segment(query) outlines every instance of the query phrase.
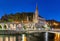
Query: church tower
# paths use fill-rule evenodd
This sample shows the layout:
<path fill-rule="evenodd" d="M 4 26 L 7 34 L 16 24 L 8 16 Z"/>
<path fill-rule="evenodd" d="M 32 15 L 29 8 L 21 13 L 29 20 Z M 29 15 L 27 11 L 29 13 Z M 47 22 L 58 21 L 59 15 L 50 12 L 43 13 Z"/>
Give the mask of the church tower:
<path fill-rule="evenodd" d="M 33 21 L 34 23 L 38 23 L 38 7 L 36 3 L 36 7 L 35 14 L 33 16 Z"/>
<path fill-rule="evenodd" d="M 29 22 L 29 19 L 27 15 L 27 22 Z"/>

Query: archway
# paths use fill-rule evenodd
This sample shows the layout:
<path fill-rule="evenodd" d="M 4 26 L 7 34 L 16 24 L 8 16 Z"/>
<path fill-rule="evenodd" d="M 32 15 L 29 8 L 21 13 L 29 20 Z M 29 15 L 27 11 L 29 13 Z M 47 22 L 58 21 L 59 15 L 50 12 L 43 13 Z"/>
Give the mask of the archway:
<path fill-rule="evenodd" d="M 2 30 L 2 26 L 0 24 L 0 30 Z"/>
<path fill-rule="evenodd" d="M 16 30 L 22 30 L 23 28 L 22 29 L 22 24 L 17 24 L 16 28 L 17 26 Z"/>
<path fill-rule="evenodd" d="M 7 25 L 4 25 L 4 29 L 7 29 Z"/>

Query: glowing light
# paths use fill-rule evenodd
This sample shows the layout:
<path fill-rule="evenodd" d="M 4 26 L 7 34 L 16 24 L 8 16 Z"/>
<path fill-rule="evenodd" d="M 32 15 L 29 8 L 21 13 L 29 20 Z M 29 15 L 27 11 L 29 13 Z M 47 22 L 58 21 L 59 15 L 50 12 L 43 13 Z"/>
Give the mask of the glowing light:
<path fill-rule="evenodd" d="M 45 41 L 48 41 L 48 32 L 46 32 L 45 35 Z"/>
<path fill-rule="evenodd" d="M 19 23 L 19 21 L 14 21 L 15 23 Z"/>
<path fill-rule="evenodd" d="M 58 33 L 56 33 L 55 36 L 55 40 L 53 41 L 59 41 L 60 39 L 60 34 Z"/>
<path fill-rule="evenodd" d="M 22 34 L 22 41 L 27 41 L 27 39 L 25 35 L 26 34 Z"/>
<path fill-rule="evenodd" d="M 58 24 L 59 23 L 55 23 L 54 21 L 53 25 L 57 26 Z"/>

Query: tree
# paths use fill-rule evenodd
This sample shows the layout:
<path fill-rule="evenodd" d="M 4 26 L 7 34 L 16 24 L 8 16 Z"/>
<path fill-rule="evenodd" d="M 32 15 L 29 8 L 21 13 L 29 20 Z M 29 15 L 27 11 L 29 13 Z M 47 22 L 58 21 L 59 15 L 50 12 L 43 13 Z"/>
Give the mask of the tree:
<path fill-rule="evenodd" d="M 7 27 L 8 26 L 4 25 L 4 29 L 7 29 Z"/>
<path fill-rule="evenodd" d="M 2 26 L 0 24 L 0 29 L 2 29 Z"/>

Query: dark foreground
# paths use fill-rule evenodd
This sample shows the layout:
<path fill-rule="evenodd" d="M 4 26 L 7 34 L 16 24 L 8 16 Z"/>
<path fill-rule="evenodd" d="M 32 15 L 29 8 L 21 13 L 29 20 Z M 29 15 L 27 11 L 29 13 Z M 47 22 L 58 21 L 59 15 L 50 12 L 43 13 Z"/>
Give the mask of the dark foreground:
<path fill-rule="evenodd" d="M 11 35 L 5 34 L 0 34 L 0 41 L 22 41 L 22 34 L 9 34 Z M 27 38 L 27 41 L 45 41 L 45 33 L 40 33 L 36 34 L 26 34 Z M 48 41 L 55 41 L 54 38 L 55 38 L 55 34 L 49 33 L 48 36 Z"/>

